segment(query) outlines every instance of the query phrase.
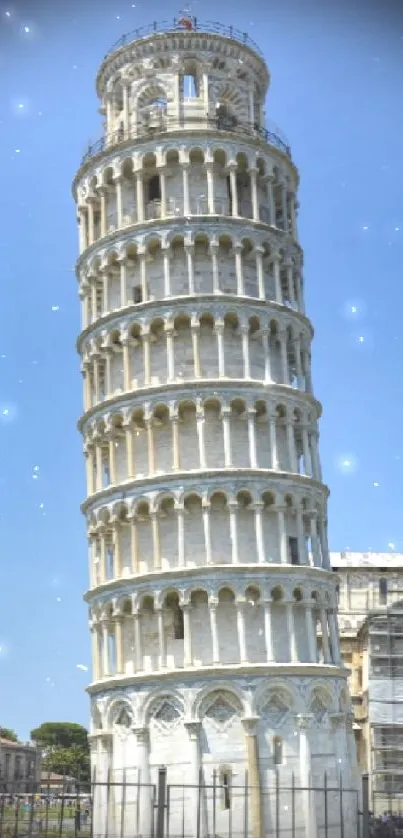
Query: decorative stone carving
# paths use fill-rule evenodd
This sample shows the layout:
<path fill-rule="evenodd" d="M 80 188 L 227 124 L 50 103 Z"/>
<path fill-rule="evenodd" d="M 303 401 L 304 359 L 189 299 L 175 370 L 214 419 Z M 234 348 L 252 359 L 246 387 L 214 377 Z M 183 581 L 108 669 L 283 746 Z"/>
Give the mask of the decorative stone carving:
<path fill-rule="evenodd" d="M 153 707 L 151 714 L 151 724 L 158 728 L 161 733 L 167 733 L 181 722 L 183 715 L 180 709 L 173 701 L 168 698 L 164 698 Z"/>
<path fill-rule="evenodd" d="M 316 693 L 310 705 L 310 710 L 312 711 L 314 718 L 317 723 L 322 723 L 327 713 L 327 708 L 319 696 Z"/>
<path fill-rule="evenodd" d="M 223 731 L 230 725 L 235 717 L 239 715 L 239 709 L 234 705 L 234 701 L 232 697 L 229 693 L 220 692 L 215 696 L 213 701 L 207 707 L 205 711 L 205 717 L 219 730 Z"/>
<path fill-rule="evenodd" d="M 129 730 L 133 723 L 132 716 L 127 706 L 123 705 L 119 707 L 116 713 L 114 722 L 115 726 L 121 728 L 125 730 Z"/>
<path fill-rule="evenodd" d="M 272 728 L 279 728 L 288 715 L 290 709 L 289 704 L 289 696 L 283 691 L 279 690 L 275 690 L 261 708 L 260 713 L 261 717 L 267 721 Z"/>

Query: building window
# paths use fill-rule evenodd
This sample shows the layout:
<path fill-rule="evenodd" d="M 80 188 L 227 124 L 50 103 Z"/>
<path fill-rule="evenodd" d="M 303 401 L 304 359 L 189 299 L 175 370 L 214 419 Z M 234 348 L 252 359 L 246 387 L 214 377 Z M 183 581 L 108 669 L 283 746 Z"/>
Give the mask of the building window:
<path fill-rule="evenodd" d="M 388 587 L 388 581 L 386 576 L 381 576 L 379 580 L 379 602 L 382 606 L 387 604 Z"/>
<path fill-rule="evenodd" d="M 154 175 L 149 179 L 148 184 L 148 202 L 162 199 L 161 198 L 161 190 L 160 179 L 159 175 Z"/>
<path fill-rule="evenodd" d="M 182 609 L 178 606 L 174 611 L 174 639 L 180 640 L 184 640 L 184 625 L 183 614 Z"/>
<path fill-rule="evenodd" d="M 281 737 L 275 736 L 273 739 L 273 757 L 274 765 L 277 767 L 283 764 L 283 743 Z"/>
<path fill-rule="evenodd" d="M 230 795 L 231 787 L 231 769 L 227 768 L 223 768 L 220 772 L 220 782 L 222 793 L 222 808 L 225 810 L 229 810 L 231 807 L 231 793 Z"/>
<path fill-rule="evenodd" d="M 141 303 L 143 300 L 142 287 L 139 285 L 133 287 L 133 302 L 136 304 Z"/>
<path fill-rule="evenodd" d="M 199 94 L 198 91 L 198 81 L 195 73 L 188 73 L 183 76 L 183 96 L 186 98 L 197 98 Z"/>
<path fill-rule="evenodd" d="M 20 780 L 22 776 L 21 773 L 21 757 L 16 755 L 15 760 L 14 776 L 16 780 Z"/>
<path fill-rule="evenodd" d="M 298 539 L 295 537 L 288 537 L 289 549 L 290 559 L 292 565 L 299 565 L 299 560 Z"/>

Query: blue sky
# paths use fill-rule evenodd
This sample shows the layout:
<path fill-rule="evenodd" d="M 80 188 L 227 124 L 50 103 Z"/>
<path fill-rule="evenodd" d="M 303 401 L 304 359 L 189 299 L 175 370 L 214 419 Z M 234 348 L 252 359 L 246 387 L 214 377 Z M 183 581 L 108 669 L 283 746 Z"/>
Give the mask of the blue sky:
<path fill-rule="evenodd" d="M 88 700 L 84 691 L 89 675 L 76 665 L 89 666 L 89 633 L 82 595 L 87 583 L 87 552 L 84 523 L 79 507 L 84 495 L 84 465 L 76 422 L 80 414 L 82 389 L 75 343 L 79 327 L 79 305 L 73 268 L 77 254 L 77 231 L 70 185 L 86 143 L 101 133 L 94 86 L 95 73 L 107 49 L 123 33 L 156 20 L 173 18 L 182 8 L 171 2 L 130 2 L 126 0 L 18 2 L 0 7 L 0 136 L 1 166 L 0 235 L 1 276 L 0 335 L 0 722 L 28 738 L 30 729 L 45 720 L 66 719 L 88 724 Z M 403 67 L 403 13 L 394 2 L 362 0 L 349 10 L 343 3 L 302 0 L 251 0 L 245 5 L 222 0 L 218 20 L 248 32 L 263 50 L 273 78 L 266 113 L 288 136 L 301 177 L 299 234 L 304 248 L 307 309 L 317 332 L 313 350 L 314 391 L 325 407 L 321 428 L 321 453 L 325 479 L 332 491 L 329 512 L 331 549 L 403 551 L 402 498 L 402 331 L 401 327 L 403 234 L 402 178 L 403 174 L 401 86 Z M 217 3 L 198 0 L 191 8 L 200 21 L 217 20 Z"/>

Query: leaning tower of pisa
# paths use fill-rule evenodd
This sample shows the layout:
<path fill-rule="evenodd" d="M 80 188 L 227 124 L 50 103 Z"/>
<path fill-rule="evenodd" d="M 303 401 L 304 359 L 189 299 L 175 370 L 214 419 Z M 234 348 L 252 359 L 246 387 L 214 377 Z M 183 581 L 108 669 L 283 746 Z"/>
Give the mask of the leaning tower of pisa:
<path fill-rule="evenodd" d="M 259 48 L 247 36 L 231 28 L 184 18 L 125 35 L 104 58 L 95 81 L 104 119 L 103 139 L 87 150 L 73 184 L 79 224 L 80 253 L 77 266 L 83 325 L 78 341 L 84 385 L 84 412 L 80 421 L 87 471 L 87 497 L 83 504 L 89 539 L 89 604 L 93 670 L 90 687 L 92 768 L 97 795 L 95 834 L 116 834 L 109 823 L 124 823 L 129 835 L 150 838 L 153 791 L 159 768 L 165 765 L 171 790 L 170 817 L 180 819 L 186 836 L 225 834 L 225 825 L 232 816 L 232 835 L 269 836 L 274 816 L 270 790 L 296 783 L 305 787 L 342 774 L 346 783 L 354 782 L 355 753 L 345 672 L 341 665 L 336 614 L 336 580 L 330 569 L 327 539 L 327 489 L 322 480 L 318 448 L 319 403 L 313 394 L 310 370 L 312 327 L 304 309 L 303 258 L 297 235 L 298 175 L 287 141 L 266 126 L 264 105 L 270 76 Z M 296 809 L 298 835 L 316 838 L 321 806 L 305 791 Z M 291 807 L 282 800 L 282 824 Z M 248 807 L 236 789 L 247 788 Z"/>

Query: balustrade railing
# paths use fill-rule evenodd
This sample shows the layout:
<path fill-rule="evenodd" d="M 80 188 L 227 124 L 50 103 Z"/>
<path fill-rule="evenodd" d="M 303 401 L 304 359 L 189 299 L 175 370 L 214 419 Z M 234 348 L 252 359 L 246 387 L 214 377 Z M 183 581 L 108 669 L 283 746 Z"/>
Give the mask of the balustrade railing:
<path fill-rule="evenodd" d="M 146 121 L 130 127 L 129 130 L 120 129 L 111 132 L 100 138 L 94 144 L 90 144 L 82 158 L 80 165 L 82 166 L 95 156 L 103 152 L 129 141 L 142 141 L 147 137 L 151 139 L 160 134 L 190 131 L 191 132 L 221 131 L 238 135 L 244 135 L 263 142 L 277 149 L 285 154 L 291 159 L 291 149 L 285 137 L 274 126 L 266 128 L 255 123 L 240 122 L 234 117 L 207 117 L 185 116 L 181 119 L 167 117 L 165 111 L 158 111 L 157 114 L 149 115 Z"/>
<path fill-rule="evenodd" d="M 120 37 L 111 47 L 106 54 L 105 59 L 114 52 L 123 47 L 137 40 L 149 37 L 158 34 L 184 32 L 191 32 L 212 34 L 216 34 L 237 42 L 251 49 L 263 59 L 263 53 L 257 44 L 252 40 L 248 34 L 232 26 L 227 26 L 214 21 L 199 22 L 197 18 L 193 16 L 184 16 L 171 20 L 155 21 L 143 27 L 138 28 L 127 33 Z"/>

